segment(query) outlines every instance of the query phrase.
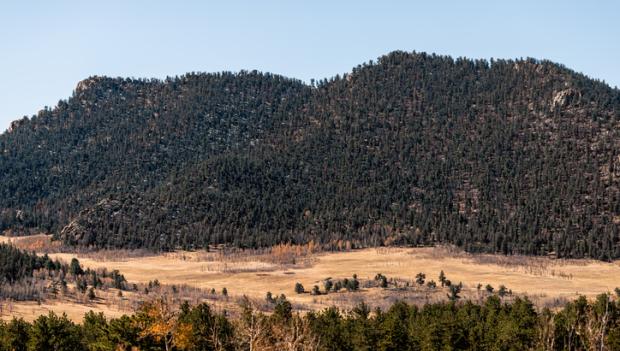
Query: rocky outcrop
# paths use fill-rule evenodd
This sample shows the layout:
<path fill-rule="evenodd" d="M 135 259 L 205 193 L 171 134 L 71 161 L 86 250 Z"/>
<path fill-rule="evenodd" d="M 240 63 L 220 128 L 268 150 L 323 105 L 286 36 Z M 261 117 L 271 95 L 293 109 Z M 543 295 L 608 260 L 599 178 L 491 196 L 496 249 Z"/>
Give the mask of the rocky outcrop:
<path fill-rule="evenodd" d="M 552 110 L 556 108 L 563 108 L 571 105 L 576 104 L 580 101 L 581 97 L 581 93 L 575 89 L 569 88 L 554 93 L 551 105 Z"/>
<path fill-rule="evenodd" d="M 78 94 L 82 93 L 106 78 L 97 76 L 93 76 L 78 82 L 78 83 L 75 90 L 75 93 Z"/>
<path fill-rule="evenodd" d="M 60 231 L 60 237 L 65 243 L 78 244 L 86 246 L 93 244 L 94 236 L 91 232 L 91 228 L 97 228 L 98 223 L 95 223 L 111 215 L 115 216 L 120 214 L 122 205 L 119 200 L 104 199 L 91 208 L 83 211 Z"/>

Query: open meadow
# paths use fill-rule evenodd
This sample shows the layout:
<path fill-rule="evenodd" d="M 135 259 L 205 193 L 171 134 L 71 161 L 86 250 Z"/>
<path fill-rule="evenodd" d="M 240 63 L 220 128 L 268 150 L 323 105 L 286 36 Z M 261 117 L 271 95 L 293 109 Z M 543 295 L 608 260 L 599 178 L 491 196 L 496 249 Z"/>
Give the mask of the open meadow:
<path fill-rule="evenodd" d="M 527 296 L 538 305 L 554 307 L 579 295 L 591 297 L 604 292 L 613 292 L 620 284 L 620 262 L 609 263 L 589 260 L 564 260 L 536 257 L 484 255 L 473 255 L 446 248 L 374 248 L 336 252 L 305 252 L 295 259 L 295 252 L 287 252 L 286 259 L 275 253 L 219 252 L 189 252 L 183 251 L 153 255 L 144 252 L 102 251 L 91 253 L 49 253 L 52 258 L 67 262 L 76 256 L 84 268 L 117 269 L 124 274 L 128 282 L 146 285 L 157 280 L 162 286 L 182 286 L 191 291 L 196 302 L 213 290 L 218 294 L 226 287 L 228 297 L 212 300 L 226 308 L 243 295 L 264 302 L 267 291 L 276 296 L 283 294 L 300 310 L 320 309 L 328 306 L 349 307 L 363 300 L 374 306 L 388 306 L 396 300 L 405 300 L 412 303 L 422 303 L 446 300 L 447 288 L 428 289 L 426 285 L 416 285 L 415 278 L 420 271 L 426 275 L 426 282 L 433 280 L 439 285 L 438 277 L 441 271 L 455 284 L 463 283 L 462 297 L 476 300 L 488 296 L 484 288 L 488 283 L 496 289 L 502 284 L 512 291 L 513 295 Z M 66 312 L 71 318 L 79 320 L 85 311 L 92 309 L 114 316 L 130 311 L 134 305 L 125 301 L 133 295 L 137 299 L 148 298 L 140 293 L 126 293 L 124 298 L 117 298 L 112 290 L 101 294 L 97 301 L 85 304 L 81 301 L 12 302 L 3 306 L 3 319 L 15 315 L 28 319 L 46 311 Z M 315 284 L 323 292 L 325 279 L 338 280 L 351 277 L 356 274 L 360 282 L 360 290 L 355 292 L 340 291 L 327 294 L 315 295 L 309 293 Z M 378 272 L 387 277 L 390 283 L 386 290 L 373 285 Z M 33 239 L 13 240 L 18 247 L 32 246 Z M 298 294 L 294 289 L 297 282 L 304 286 L 306 293 Z"/>

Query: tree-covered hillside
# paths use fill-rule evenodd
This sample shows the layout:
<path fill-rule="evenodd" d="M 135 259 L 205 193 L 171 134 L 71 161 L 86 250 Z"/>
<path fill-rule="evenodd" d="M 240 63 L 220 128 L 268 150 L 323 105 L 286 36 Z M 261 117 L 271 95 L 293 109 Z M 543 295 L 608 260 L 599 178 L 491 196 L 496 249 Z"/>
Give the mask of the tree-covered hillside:
<path fill-rule="evenodd" d="M 167 249 L 225 243 L 248 247 L 265 246 L 285 241 L 332 243 L 348 239 L 354 246 L 452 243 L 471 251 L 538 254 L 605 259 L 620 258 L 620 91 L 551 62 L 532 60 L 472 60 L 414 53 L 395 52 L 353 69 L 352 73 L 308 85 L 278 76 L 253 72 L 187 75 L 162 81 L 98 78 L 82 81 L 71 98 L 31 118 L 15 122 L 10 131 L 0 136 L 0 228 L 20 232 L 45 229 L 68 243 L 87 246 Z"/>

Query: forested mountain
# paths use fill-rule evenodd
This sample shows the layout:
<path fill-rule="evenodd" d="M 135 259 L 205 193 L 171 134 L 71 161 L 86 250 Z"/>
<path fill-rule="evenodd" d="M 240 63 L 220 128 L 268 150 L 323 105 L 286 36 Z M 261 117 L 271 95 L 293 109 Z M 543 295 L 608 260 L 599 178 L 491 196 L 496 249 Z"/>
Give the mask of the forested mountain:
<path fill-rule="evenodd" d="M 67 243 L 86 246 L 166 249 L 199 247 L 221 243 L 245 247 L 265 246 L 288 241 L 299 243 L 312 240 L 328 245 L 347 239 L 355 246 L 452 243 L 471 251 L 556 255 L 564 257 L 620 258 L 620 91 L 552 62 L 533 60 L 473 60 L 416 53 L 395 52 L 353 69 L 351 73 L 307 85 L 297 80 L 255 72 L 186 75 L 161 81 L 93 77 L 79 83 L 72 97 L 30 118 L 19 120 L 0 139 L 0 228 L 16 232 L 49 231 Z"/>

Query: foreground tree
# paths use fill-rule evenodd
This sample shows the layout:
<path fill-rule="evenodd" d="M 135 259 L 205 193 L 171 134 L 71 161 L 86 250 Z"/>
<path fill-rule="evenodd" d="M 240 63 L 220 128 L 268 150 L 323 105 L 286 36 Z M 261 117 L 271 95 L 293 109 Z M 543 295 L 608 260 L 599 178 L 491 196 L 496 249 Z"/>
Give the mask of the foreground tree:
<path fill-rule="evenodd" d="M 4 349 L 14 351 L 27 351 L 28 343 L 32 331 L 31 324 L 25 322 L 23 318 L 14 318 L 7 324 L 0 323 L 0 344 Z"/>
<path fill-rule="evenodd" d="M 241 318 L 237 321 L 236 326 L 237 339 L 240 346 L 244 349 L 251 351 L 263 350 L 268 348 L 269 340 L 269 324 L 267 318 L 262 313 L 256 312 L 252 303 L 245 295 L 240 305 L 242 311 Z"/>
<path fill-rule="evenodd" d="M 47 316 L 43 315 L 36 319 L 32 324 L 28 346 L 30 350 L 43 350 L 66 351 L 71 351 L 84 349 L 86 345 L 82 343 L 82 337 L 80 328 L 70 321 L 65 314 L 59 316 L 50 311 Z"/>
<path fill-rule="evenodd" d="M 82 328 L 83 341 L 89 351 L 94 351 L 113 350 L 118 347 L 111 336 L 109 323 L 102 312 L 97 313 L 90 311 L 83 317 Z"/>
<path fill-rule="evenodd" d="M 174 347 L 178 347 L 182 349 L 188 347 L 191 340 L 189 336 L 192 331 L 191 325 L 179 320 L 179 313 L 168 300 L 167 297 L 162 297 L 143 304 L 136 314 L 136 320 L 139 324 L 142 330 L 140 334 L 142 338 L 151 338 L 156 342 L 161 342 L 166 351 L 170 351 Z"/>
<path fill-rule="evenodd" d="M 376 309 L 372 313 L 370 307 L 362 303 L 349 310 L 341 311 L 334 307 L 301 315 L 293 311 L 291 305 L 284 296 L 278 296 L 274 312 L 268 316 L 258 311 L 247 297 L 242 299 L 239 315 L 229 317 L 225 312 L 216 312 L 207 304 L 191 305 L 185 301 L 177 310 L 164 299 L 156 299 L 143 305 L 134 315 L 108 320 L 101 314 L 91 312 L 85 315 L 82 325 L 76 325 L 63 316 L 52 314 L 41 316 L 31 323 L 16 319 L 9 323 L 0 322 L 0 351 L 70 350 L 81 351 L 143 350 L 208 351 L 288 351 L 412 350 L 618 350 L 620 345 L 620 305 L 605 293 L 592 302 L 582 296 L 556 311 L 544 308 L 540 313 L 527 298 L 516 297 L 510 302 L 505 302 L 497 295 L 492 295 L 479 304 L 469 301 L 433 303 L 420 306 L 397 302 L 386 310 Z M 461 284 L 454 284 L 449 289 L 460 289 Z"/>

